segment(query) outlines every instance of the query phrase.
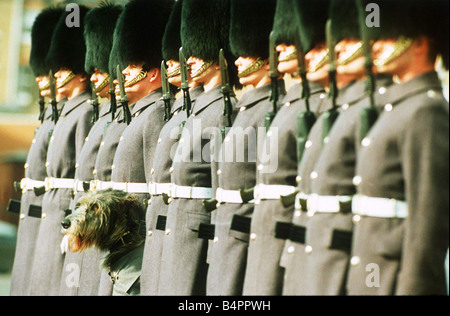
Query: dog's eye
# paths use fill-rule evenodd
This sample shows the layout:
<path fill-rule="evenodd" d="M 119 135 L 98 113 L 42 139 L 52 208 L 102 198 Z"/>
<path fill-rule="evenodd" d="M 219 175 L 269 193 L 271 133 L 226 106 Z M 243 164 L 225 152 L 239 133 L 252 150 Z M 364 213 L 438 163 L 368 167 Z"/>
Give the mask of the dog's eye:
<path fill-rule="evenodd" d="M 93 204 L 86 210 L 90 211 L 94 211 L 94 212 L 98 210 L 99 208 L 97 204 Z"/>

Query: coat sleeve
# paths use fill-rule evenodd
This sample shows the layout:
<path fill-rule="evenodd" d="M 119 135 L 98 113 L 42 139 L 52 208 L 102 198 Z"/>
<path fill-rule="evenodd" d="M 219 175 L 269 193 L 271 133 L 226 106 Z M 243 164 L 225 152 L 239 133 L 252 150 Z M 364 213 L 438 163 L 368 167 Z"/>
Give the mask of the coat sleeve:
<path fill-rule="evenodd" d="M 404 222 L 404 235 L 402 249 L 402 257 L 399 277 L 396 291 L 397 295 L 441 295 L 445 294 L 444 262 L 449 243 L 449 182 L 448 178 L 449 168 L 449 122 L 448 105 L 436 104 L 431 104 L 417 111 L 409 124 L 402 143 L 402 152 L 401 156 L 404 175 L 406 200 L 408 204 L 409 215 Z"/>

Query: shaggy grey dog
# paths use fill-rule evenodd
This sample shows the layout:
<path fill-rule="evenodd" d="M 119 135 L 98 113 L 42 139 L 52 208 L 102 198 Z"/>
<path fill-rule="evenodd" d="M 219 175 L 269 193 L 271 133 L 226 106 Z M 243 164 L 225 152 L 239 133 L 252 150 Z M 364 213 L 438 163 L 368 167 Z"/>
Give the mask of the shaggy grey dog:
<path fill-rule="evenodd" d="M 78 200 L 75 209 L 71 214 L 64 218 L 61 224 L 68 238 L 69 251 L 78 252 L 94 246 L 99 250 L 106 253 L 103 263 L 103 268 L 109 272 L 113 286 L 113 295 L 140 295 L 140 275 L 144 241 L 144 237 L 139 231 L 139 223 L 145 210 L 136 196 L 119 190 L 108 189 L 102 191 L 90 192 Z"/>

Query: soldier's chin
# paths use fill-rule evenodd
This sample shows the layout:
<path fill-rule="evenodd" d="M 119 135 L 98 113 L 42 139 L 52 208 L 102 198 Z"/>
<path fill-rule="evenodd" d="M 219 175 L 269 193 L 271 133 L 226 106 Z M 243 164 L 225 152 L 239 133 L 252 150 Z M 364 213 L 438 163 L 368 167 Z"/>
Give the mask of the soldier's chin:
<path fill-rule="evenodd" d="M 50 97 L 51 95 L 50 89 L 43 89 L 45 90 L 40 90 L 40 95 L 43 97 Z"/>

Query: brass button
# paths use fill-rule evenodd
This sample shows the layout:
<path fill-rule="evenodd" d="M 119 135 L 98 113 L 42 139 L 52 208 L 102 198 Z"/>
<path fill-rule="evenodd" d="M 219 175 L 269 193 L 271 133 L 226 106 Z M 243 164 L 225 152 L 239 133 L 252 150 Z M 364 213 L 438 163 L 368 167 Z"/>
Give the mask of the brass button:
<path fill-rule="evenodd" d="M 309 245 L 306 246 L 304 251 L 306 255 L 310 255 L 312 252 L 312 247 Z"/>
<path fill-rule="evenodd" d="M 255 233 L 251 233 L 250 236 L 250 240 L 255 241 L 256 239 L 256 234 Z"/>

